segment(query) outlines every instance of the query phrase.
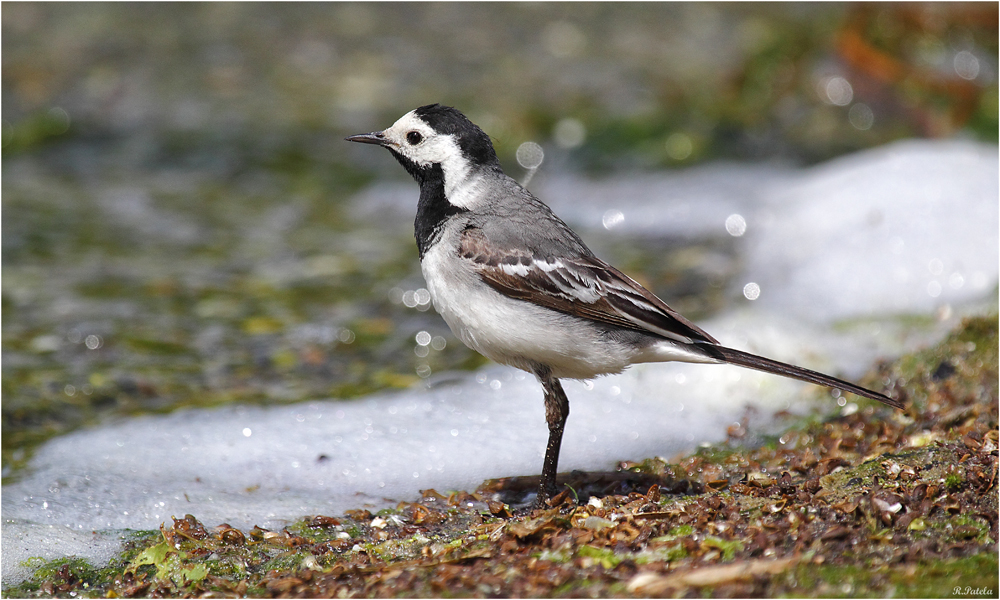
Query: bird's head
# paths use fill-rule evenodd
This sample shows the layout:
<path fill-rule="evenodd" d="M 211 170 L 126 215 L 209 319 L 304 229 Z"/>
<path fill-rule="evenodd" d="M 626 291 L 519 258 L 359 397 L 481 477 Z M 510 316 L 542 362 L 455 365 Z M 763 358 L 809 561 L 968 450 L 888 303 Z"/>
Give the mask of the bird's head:
<path fill-rule="evenodd" d="M 415 109 L 404 115 L 388 128 L 382 131 L 349 136 L 345 140 L 380 145 L 388 149 L 404 167 L 419 183 L 423 182 L 439 171 L 445 181 L 454 181 L 465 177 L 470 171 L 480 168 L 500 168 L 490 137 L 455 108 L 433 104 Z"/>

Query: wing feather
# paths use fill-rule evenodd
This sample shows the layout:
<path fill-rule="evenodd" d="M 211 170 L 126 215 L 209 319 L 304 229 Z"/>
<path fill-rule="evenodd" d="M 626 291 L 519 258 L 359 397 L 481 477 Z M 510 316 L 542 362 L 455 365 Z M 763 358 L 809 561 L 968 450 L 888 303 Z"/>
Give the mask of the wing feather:
<path fill-rule="evenodd" d="M 567 314 L 611 325 L 650 333 L 684 343 L 701 342 L 718 343 L 715 339 L 679 314 L 631 278 L 592 255 L 544 257 L 509 248 L 493 248 L 488 244 L 484 233 L 476 227 L 469 227 L 461 234 L 459 254 L 472 262 L 482 280 L 503 295 L 532 303 Z"/>

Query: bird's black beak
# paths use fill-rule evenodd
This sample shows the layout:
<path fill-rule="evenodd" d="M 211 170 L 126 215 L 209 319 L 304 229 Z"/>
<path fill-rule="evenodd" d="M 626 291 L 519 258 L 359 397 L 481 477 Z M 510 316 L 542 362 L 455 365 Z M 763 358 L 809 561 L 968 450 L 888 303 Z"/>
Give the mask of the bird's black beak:
<path fill-rule="evenodd" d="M 362 134 L 352 135 L 345 138 L 346 141 L 356 142 L 370 144 L 381 145 L 385 145 L 386 139 L 382 131 L 376 132 Z"/>

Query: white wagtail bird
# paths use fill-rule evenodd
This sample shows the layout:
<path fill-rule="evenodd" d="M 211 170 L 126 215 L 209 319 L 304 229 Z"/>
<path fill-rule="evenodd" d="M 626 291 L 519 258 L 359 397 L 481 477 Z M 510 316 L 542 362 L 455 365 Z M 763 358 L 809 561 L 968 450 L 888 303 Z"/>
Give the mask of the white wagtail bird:
<path fill-rule="evenodd" d="M 633 363 L 674 361 L 733 364 L 847 391 L 902 409 L 900 401 L 827 375 L 726 347 L 628 276 L 595 256 L 578 235 L 537 198 L 504 173 L 488 135 L 454 108 L 433 104 L 414 109 L 383 131 L 349 136 L 348 141 L 379 145 L 387 149 L 420 186 L 414 229 L 421 267 L 434 306 L 454 332 L 467 346 L 497 362 L 532 372 L 542 384 L 549 435 L 536 505 L 542 505 L 555 491 L 559 449 L 570 405 L 558 379 L 587 379 L 620 372 Z"/>

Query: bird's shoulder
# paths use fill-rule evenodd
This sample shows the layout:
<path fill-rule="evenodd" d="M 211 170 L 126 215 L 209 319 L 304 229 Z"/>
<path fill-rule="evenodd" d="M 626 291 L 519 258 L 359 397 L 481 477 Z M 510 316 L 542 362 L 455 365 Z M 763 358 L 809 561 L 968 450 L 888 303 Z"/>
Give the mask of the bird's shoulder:
<path fill-rule="evenodd" d="M 477 254 L 492 262 L 508 257 L 550 259 L 562 258 L 593 257 L 593 253 L 578 235 L 545 204 L 516 182 L 504 175 L 485 187 L 487 196 L 475 209 L 464 215 L 460 244 L 464 244 L 467 250 L 475 247 Z"/>

